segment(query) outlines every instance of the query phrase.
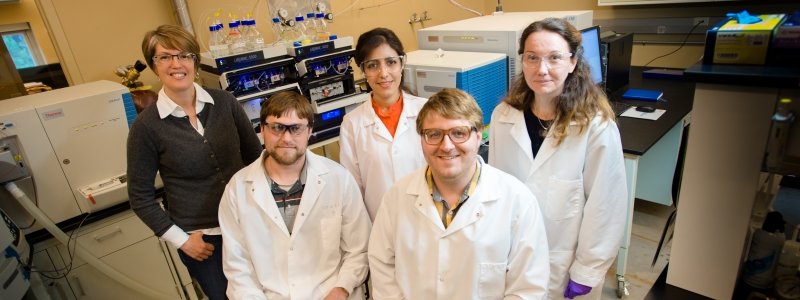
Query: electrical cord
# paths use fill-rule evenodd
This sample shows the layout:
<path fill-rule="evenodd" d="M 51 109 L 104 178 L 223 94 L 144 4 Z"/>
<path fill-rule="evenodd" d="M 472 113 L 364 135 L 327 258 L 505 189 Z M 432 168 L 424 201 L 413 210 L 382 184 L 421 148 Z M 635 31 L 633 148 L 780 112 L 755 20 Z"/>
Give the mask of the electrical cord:
<path fill-rule="evenodd" d="M 475 10 L 469 8 L 459 3 L 454 0 L 449 0 L 450 3 L 462 9 L 470 12 L 477 15 L 478 16 L 483 16 L 483 14 Z"/>
<path fill-rule="evenodd" d="M 88 212 L 85 216 L 74 230 L 70 232 L 67 245 L 67 253 L 69 258 L 69 262 L 63 267 L 50 270 L 37 270 L 32 268 L 32 264 L 28 266 L 31 272 L 39 273 L 40 275 L 44 277 L 52 280 L 56 280 L 66 278 L 66 276 L 70 274 L 74 266 L 74 257 L 76 252 L 75 249 L 77 246 L 77 233 L 81 228 L 84 223 L 90 215 Z M 54 275 L 49 275 L 46 273 L 57 273 Z M 71 250 L 69 243 L 72 242 Z"/>
<path fill-rule="evenodd" d="M 698 23 L 693 26 L 687 34 L 679 47 L 671 52 L 654 58 L 644 65 L 643 67 L 647 67 L 650 64 L 656 60 L 670 55 L 675 53 L 684 47 L 688 39 L 697 27 L 702 24 L 705 23 L 704 20 L 700 20 Z"/>
<path fill-rule="evenodd" d="M 364 7 L 358 8 L 359 11 L 368 9 L 373 8 L 375 8 L 390 4 L 398 1 L 400 0 L 392 0 L 386 2 Z M 351 10 L 356 4 L 360 2 L 360 0 L 356 0 L 340 12 L 333 14 L 335 18 L 336 17 L 339 16 Z"/>

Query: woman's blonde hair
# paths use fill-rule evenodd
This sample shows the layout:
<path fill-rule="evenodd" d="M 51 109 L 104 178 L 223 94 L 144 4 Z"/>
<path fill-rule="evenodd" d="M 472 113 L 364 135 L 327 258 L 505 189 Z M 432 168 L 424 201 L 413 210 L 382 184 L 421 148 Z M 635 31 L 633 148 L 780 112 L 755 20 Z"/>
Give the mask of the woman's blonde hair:
<path fill-rule="evenodd" d="M 519 41 L 518 55 L 523 55 L 525 41 L 533 32 L 546 31 L 558 34 L 566 40 L 573 56 L 577 61 L 575 70 L 567 76 L 561 94 L 555 98 L 556 110 L 556 116 L 550 132 L 557 140 L 557 144 L 561 143 L 568 134 L 568 128 L 571 122 L 577 122 L 579 129 L 578 133 L 584 131 L 593 117 L 600 113 L 605 120 L 615 120 L 615 115 L 609 103 L 606 94 L 592 80 L 587 62 L 583 59 L 582 37 L 579 31 L 566 20 L 558 18 L 547 18 L 531 24 L 524 30 Z M 523 74 L 519 74 L 516 78 L 507 97 L 502 101 L 519 110 L 531 109 L 533 104 L 536 100 L 534 93 L 527 84 Z"/>
<path fill-rule="evenodd" d="M 464 119 L 471 123 L 472 126 L 476 128 L 479 134 L 483 129 L 483 114 L 475 99 L 470 95 L 464 91 L 452 88 L 445 88 L 430 97 L 420 110 L 416 122 L 416 127 L 417 133 L 422 134 L 424 121 L 432 112 L 440 116 L 449 119 Z"/>

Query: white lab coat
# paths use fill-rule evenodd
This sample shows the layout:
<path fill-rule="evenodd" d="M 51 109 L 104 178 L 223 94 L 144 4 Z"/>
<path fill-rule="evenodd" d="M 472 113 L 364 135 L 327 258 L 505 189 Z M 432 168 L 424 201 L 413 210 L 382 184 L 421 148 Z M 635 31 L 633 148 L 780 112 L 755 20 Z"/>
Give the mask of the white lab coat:
<path fill-rule="evenodd" d="M 493 113 L 489 130 L 489 163 L 523 181 L 537 197 L 542 208 L 549 242 L 551 266 L 550 299 L 563 299 L 563 293 L 569 278 L 577 282 L 593 287 L 592 293 L 578 299 L 600 299 L 604 277 L 616 257 L 624 234 L 627 206 L 627 194 L 623 152 L 618 127 L 614 121 L 603 121 L 599 115 L 594 118 L 582 133 L 578 134 L 578 126 L 574 123 L 568 128 L 569 133 L 560 146 L 556 146 L 556 139 L 549 135 L 543 143 L 535 159 L 533 159 L 531 145 L 522 111 L 515 109 L 503 102 L 497 106 Z"/>
<path fill-rule="evenodd" d="M 376 299 L 545 299 L 549 272 L 547 242 L 539 208 L 532 194 L 519 180 L 484 163 L 478 184 L 472 195 L 458 212 L 449 227 L 445 229 L 429 192 L 425 177 L 425 168 L 419 169 L 394 185 L 385 195 L 370 237 L 369 248 L 369 260 L 373 293 Z"/>
<path fill-rule="evenodd" d="M 344 287 L 350 294 L 349 299 L 364 299 L 364 294 L 360 288 L 366 277 L 368 268 L 367 255 L 367 244 L 371 225 L 356 184 L 349 173 L 335 162 L 307 151 L 307 175 L 301 202 L 291 236 L 288 230 L 271 193 L 263 165 L 263 156 L 234 175 L 226 187 L 219 207 L 219 220 L 224 240 L 223 247 L 223 269 L 228 281 L 227 296 L 232 299 L 322 299 L 333 287 Z"/>
<path fill-rule="evenodd" d="M 427 99 L 403 93 L 403 107 L 394 137 L 389 132 L 372 107 L 371 101 L 366 101 L 354 110 L 345 115 L 340 132 L 340 163 L 349 170 L 360 187 L 370 217 L 373 221 L 381 203 L 382 195 L 399 179 L 426 164 L 421 148 L 420 137 L 416 130 L 416 121 L 418 113 Z"/>

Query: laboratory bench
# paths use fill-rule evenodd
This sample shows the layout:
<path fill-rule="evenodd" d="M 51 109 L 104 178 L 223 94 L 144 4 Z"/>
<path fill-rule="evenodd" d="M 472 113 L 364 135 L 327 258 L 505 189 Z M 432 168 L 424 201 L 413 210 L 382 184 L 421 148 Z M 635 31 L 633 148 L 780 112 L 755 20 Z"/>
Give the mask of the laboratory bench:
<path fill-rule="evenodd" d="M 677 124 L 683 120 L 692 110 L 692 97 L 694 90 L 694 83 L 679 78 L 675 79 L 642 78 L 642 72 L 648 68 L 635 66 L 631 68 L 629 85 L 609 94 L 610 101 L 617 101 L 636 106 L 641 105 L 651 106 L 657 109 L 663 109 L 667 112 L 655 121 L 625 117 L 618 117 L 618 123 L 622 140 L 623 149 L 625 153 L 636 155 L 644 155 L 652 147 Z M 656 102 L 625 99 L 621 96 L 629 88 L 656 90 L 663 92 L 662 100 Z"/>
<path fill-rule="evenodd" d="M 674 79 L 656 78 L 643 78 L 642 73 L 646 68 L 633 66 L 630 72 L 628 85 L 608 95 L 610 100 L 624 103 L 633 106 L 647 105 L 659 109 L 664 109 L 665 113 L 655 120 L 650 120 L 619 116 L 617 120 L 624 154 L 629 205 L 626 214 L 626 227 L 623 241 L 618 254 L 617 263 L 617 296 L 621 298 L 625 295 L 626 285 L 625 275 L 630 242 L 634 203 L 635 198 L 669 206 L 673 204 L 673 182 L 678 164 L 682 142 L 686 127 L 690 123 L 694 88 L 694 83 L 678 78 Z M 656 102 L 626 99 L 621 96 L 630 88 L 657 90 L 663 92 L 662 99 Z"/>
<path fill-rule="evenodd" d="M 742 262 L 747 246 L 753 205 L 760 186 L 759 181 L 773 115 L 778 99 L 786 97 L 800 100 L 800 68 L 768 66 L 711 65 L 695 64 L 684 71 L 684 78 L 695 83 L 691 112 L 692 123 L 686 146 L 685 159 L 670 260 L 666 278 L 667 285 L 714 299 L 730 299 L 739 276 Z"/>

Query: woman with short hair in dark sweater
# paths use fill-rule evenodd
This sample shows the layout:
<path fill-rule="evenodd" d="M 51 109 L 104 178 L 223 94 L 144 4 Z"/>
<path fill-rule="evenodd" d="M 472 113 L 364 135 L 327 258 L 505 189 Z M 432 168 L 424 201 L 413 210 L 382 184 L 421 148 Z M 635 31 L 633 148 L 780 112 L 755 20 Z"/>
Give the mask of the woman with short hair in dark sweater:
<path fill-rule="evenodd" d="M 142 51 L 149 67 L 163 84 L 155 104 L 143 110 L 130 129 L 127 146 L 128 188 L 131 207 L 138 216 L 157 236 L 178 248 L 181 259 L 210 300 L 225 299 L 226 280 L 222 268 L 222 239 L 217 216 L 219 203 L 225 186 L 233 174 L 259 157 L 262 147 L 243 109 L 231 94 L 222 90 L 204 89 L 194 81 L 198 76 L 199 46 L 193 35 L 178 25 L 163 25 L 146 34 L 142 43 Z M 164 184 L 166 212 L 155 198 L 154 181 L 158 171 Z"/>

